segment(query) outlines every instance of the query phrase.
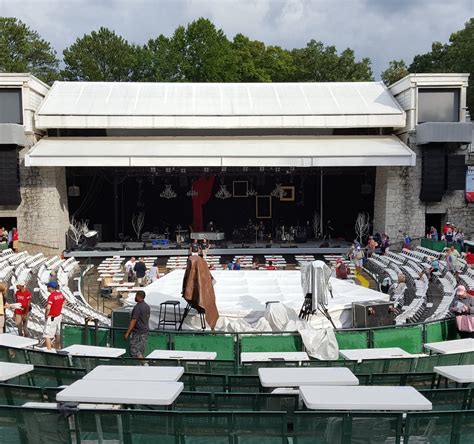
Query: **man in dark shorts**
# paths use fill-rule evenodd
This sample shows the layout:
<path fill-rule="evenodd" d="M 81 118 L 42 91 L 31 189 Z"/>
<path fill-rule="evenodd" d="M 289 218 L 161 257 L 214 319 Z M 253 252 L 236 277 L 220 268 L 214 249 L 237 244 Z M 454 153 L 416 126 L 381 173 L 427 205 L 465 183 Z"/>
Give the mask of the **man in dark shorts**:
<path fill-rule="evenodd" d="M 137 291 L 135 298 L 136 304 L 131 313 L 131 319 L 127 330 L 123 338 L 127 341 L 130 336 L 130 353 L 131 357 L 143 359 L 144 358 L 146 343 L 149 331 L 150 306 L 144 301 L 145 297 L 145 291 Z"/>

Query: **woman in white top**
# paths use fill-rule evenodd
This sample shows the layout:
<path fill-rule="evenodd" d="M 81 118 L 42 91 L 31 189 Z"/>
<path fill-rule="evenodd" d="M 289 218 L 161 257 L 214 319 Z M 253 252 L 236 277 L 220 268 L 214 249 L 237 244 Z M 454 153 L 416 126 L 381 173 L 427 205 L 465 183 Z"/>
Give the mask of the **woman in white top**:
<path fill-rule="evenodd" d="M 152 283 L 158 279 L 160 278 L 158 266 L 156 261 L 155 261 L 148 271 L 148 278 L 150 283 Z"/>
<path fill-rule="evenodd" d="M 7 293 L 8 289 L 8 287 L 4 282 L 0 281 L 0 334 L 4 333 L 5 319 L 5 309 L 10 307 L 10 305 L 9 304 L 5 302 L 5 297 Z"/>

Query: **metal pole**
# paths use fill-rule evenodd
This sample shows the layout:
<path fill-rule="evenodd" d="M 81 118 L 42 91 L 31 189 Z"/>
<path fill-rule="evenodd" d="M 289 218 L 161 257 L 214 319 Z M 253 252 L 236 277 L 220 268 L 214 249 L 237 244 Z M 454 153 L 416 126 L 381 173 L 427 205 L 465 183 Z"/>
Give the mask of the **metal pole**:
<path fill-rule="evenodd" d="M 323 169 L 321 166 L 320 173 L 320 229 L 321 235 L 323 238 L 324 240 L 323 221 Z"/>
<path fill-rule="evenodd" d="M 117 240 L 118 238 L 118 186 L 118 179 L 115 175 L 113 182 L 114 205 L 114 239 Z"/>

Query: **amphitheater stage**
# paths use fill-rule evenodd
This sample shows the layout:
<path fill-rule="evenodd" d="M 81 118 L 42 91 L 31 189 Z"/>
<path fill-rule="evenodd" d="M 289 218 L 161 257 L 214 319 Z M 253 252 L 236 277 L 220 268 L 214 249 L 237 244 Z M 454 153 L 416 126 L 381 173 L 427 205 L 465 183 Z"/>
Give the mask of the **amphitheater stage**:
<path fill-rule="evenodd" d="M 289 321 L 295 322 L 302 305 L 304 297 L 301 285 L 301 272 L 296 270 L 282 271 L 253 270 L 249 271 L 233 271 L 217 270 L 212 272 L 215 282 L 216 301 L 220 316 L 216 330 L 221 331 L 280 331 L 275 326 L 289 325 Z M 331 278 L 333 298 L 329 298 L 328 310 L 337 328 L 352 328 L 352 302 L 380 300 L 388 301 L 388 295 L 362 287 L 348 281 Z M 146 301 L 151 308 L 150 328 L 158 328 L 160 303 L 170 300 L 179 300 L 182 311 L 187 303 L 181 296 L 182 285 L 184 270 L 175 270 L 144 288 L 146 295 Z M 329 321 L 320 314 L 311 316 L 310 325 L 316 328 L 332 327 Z M 184 324 L 183 329 L 200 329 L 200 322 L 193 309 Z M 134 305 L 134 297 L 130 296 L 127 302 Z M 282 303 L 265 305 L 269 301 Z"/>
<path fill-rule="evenodd" d="M 232 256 L 235 255 L 264 255 L 277 254 L 281 255 L 292 254 L 316 254 L 320 255 L 329 254 L 345 254 L 351 245 L 347 241 L 339 240 L 333 240 L 329 241 L 329 247 L 321 247 L 323 240 L 297 244 L 293 243 L 279 243 L 267 244 L 261 243 L 241 244 L 225 243 L 224 246 L 217 246 L 210 249 L 209 254 L 214 255 Z M 65 253 L 65 257 L 88 258 L 95 258 L 110 257 L 116 255 L 125 257 L 136 256 L 160 257 L 181 256 L 188 254 L 188 247 L 179 247 L 174 243 L 156 248 L 149 248 L 143 249 L 143 242 L 129 242 L 125 243 L 115 242 L 102 242 L 92 249 L 78 249 L 69 251 Z"/>

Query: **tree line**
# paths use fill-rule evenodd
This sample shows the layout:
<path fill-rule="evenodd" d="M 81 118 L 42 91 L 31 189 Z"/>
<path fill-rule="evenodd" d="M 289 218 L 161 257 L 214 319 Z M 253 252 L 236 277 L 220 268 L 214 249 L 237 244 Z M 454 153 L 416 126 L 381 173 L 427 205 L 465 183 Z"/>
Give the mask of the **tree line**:
<path fill-rule="evenodd" d="M 336 47 L 312 39 L 302 48 L 286 49 L 249 38 L 239 33 L 231 40 L 208 19 L 200 18 L 184 26 L 179 26 L 170 37 L 161 34 L 142 45 L 131 43 L 113 31 L 104 27 L 76 39 L 74 43 L 64 50 L 61 63 L 54 48 L 35 31 L 16 18 L 0 17 L 0 72 L 30 72 L 49 84 L 55 80 L 184 82 L 292 82 L 369 81 L 374 80 L 370 58 L 357 59 L 353 50 L 348 47 L 339 53 Z M 468 92 L 468 102 L 474 110 L 474 19 L 470 18 L 462 30 L 452 33 L 448 43 L 434 42 L 430 52 L 415 56 L 411 64 L 407 65 L 404 60 L 393 60 L 381 74 L 382 80 L 387 84 L 392 84 L 409 73 L 418 72 L 471 72 L 471 85 Z"/>

